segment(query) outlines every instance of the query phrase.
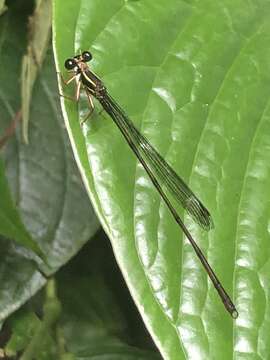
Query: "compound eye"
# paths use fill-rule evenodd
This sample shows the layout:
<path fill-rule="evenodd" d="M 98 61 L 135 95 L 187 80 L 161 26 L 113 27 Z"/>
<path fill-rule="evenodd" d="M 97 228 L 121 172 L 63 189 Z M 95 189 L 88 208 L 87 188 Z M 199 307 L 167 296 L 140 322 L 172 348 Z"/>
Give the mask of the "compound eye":
<path fill-rule="evenodd" d="M 85 50 L 82 54 L 83 61 L 85 62 L 89 62 L 92 58 L 92 54 L 90 52 L 86 51 Z"/>
<path fill-rule="evenodd" d="M 73 59 L 68 59 L 66 60 L 64 65 L 67 70 L 71 70 L 74 69 L 75 65 L 76 67 L 76 61 Z"/>

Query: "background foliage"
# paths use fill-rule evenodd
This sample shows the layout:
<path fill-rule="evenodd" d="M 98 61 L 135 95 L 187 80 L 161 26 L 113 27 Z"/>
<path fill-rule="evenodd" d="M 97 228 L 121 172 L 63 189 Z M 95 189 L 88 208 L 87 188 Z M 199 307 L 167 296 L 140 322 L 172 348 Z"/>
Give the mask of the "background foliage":
<path fill-rule="evenodd" d="M 103 79 L 112 95 L 119 102 L 141 130 L 205 203 L 213 216 L 215 229 L 207 234 L 183 214 L 186 224 L 204 251 L 225 287 L 235 300 L 240 317 L 235 322 L 229 317 L 191 248 L 182 235 L 143 170 L 106 114 L 99 115 L 98 103 L 94 116 L 81 128 L 78 121 L 86 109 L 83 100 L 79 106 L 69 101 L 63 101 L 62 108 L 72 148 L 86 188 L 101 223 L 111 241 L 115 257 L 145 324 L 164 359 L 268 359 L 270 352 L 268 337 L 270 324 L 269 299 L 269 187 L 270 118 L 269 113 L 270 70 L 269 53 L 270 28 L 269 21 L 270 3 L 265 0 L 188 1 L 168 0 L 112 1 L 100 0 L 53 0 L 53 43 L 57 69 L 64 73 L 64 60 L 83 50 L 90 50 L 94 57 L 91 66 Z M 31 334 L 18 345 L 15 337 L 21 324 L 40 323 L 40 312 L 45 325 L 46 313 L 42 293 L 33 300 L 32 296 L 45 282 L 44 273 L 51 274 L 70 259 L 99 228 L 76 171 L 58 107 L 54 65 L 50 50 L 34 87 L 29 124 L 29 147 L 21 143 L 19 129 L 2 151 L 9 187 L 23 223 L 48 260 L 45 266 L 35 254 L 24 248 L 18 238 L 1 240 L 0 291 L 0 315 L 3 320 L 31 298 L 31 303 L 9 318 L 7 329 L 13 334 L 6 348 L 10 352 L 23 351 L 35 338 Z M 100 235 L 87 245 L 73 262 L 57 276 L 58 299 L 54 293 L 52 299 L 62 305 L 57 328 L 51 322 L 52 333 L 41 353 L 46 360 L 57 353 L 64 357 L 80 359 L 112 358 L 139 359 L 160 357 L 147 337 L 140 321 L 132 322 L 134 312 L 123 284 L 119 289 L 109 276 L 116 273 L 114 262 L 108 260 L 110 250 Z M 33 10 L 31 4 L 16 0 L 0 18 L 1 40 L 0 100 L 1 112 L 0 131 L 4 131 L 20 107 L 19 78 L 21 59 L 26 50 L 26 20 Z M 48 289 L 45 304 L 51 299 Z M 72 94 L 72 86 L 64 92 Z"/>

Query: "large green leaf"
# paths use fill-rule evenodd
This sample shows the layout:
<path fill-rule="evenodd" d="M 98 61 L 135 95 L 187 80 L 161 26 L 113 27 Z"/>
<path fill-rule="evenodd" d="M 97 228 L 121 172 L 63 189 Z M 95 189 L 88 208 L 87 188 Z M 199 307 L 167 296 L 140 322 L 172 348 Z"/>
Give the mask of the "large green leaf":
<path fill-rule="evenodd" d="M 235 300 L 240 317 L 235 321 L 230 318 L 190 246 L 182 235 L 138 162 L 109 118 L 95 115 L 81 128 L 79 124 L 79 109 L 85 111 L 85 104 L 80 108 L 68 100 L 63 101 L 65 120 L 74 151 L 89 194 L 105 230 L 111 239 L 115 255 L 132 295 L 153 338 L 165 359 L 230 359 L 234 356 L 239 359 L 269 358 L 270 354 L 268 335 L 270 329 L 269 286 L 266 275 L 270 272 L 269 217 L 270 168 L 268 164 L 270 139 L 269 132 L 270 55 L 269 51 L 270 29 L 269 19 L 270 5 L 268 1 L 227 0 L 222 2 L 206 1 L 149 0 L 133 2 L 111 0 L 109 4 L 104 0 L 88 1 L 54 0 L 54 44 L 58 70 L 64 71 L 64 60 L 85 49 L 93 51 L 94 59 L 91 64 L 95 72 L 102 77 L 112 95 L 119 102 L 141 130 L 205 203 L 213 216 L 215 227 L 209 234 L 202 231 L 186 216 L 185 221 L 228 291 Z"/>
<path fill-rule="evenodd" d="M 29 145 L 22 144 L 19 127 L 2 150 L 1 155 L 4 159 L 7 177 L 14 201 L 24 224 L 30 234 L 46 255 L 51 274 L 69 260 L 97 231 L 99 224 L 90 205 L 74 160 L 63 123 L 56 84 L 56 75 L 51 50 L 47 56 L 45 63 L 34 87 L 33 102 L 30 111 L 29 136 Z M 2 65 L 0 73 L 0 135 L 9 127 L 15 114 L 20 108 L 20 77 L 22 56 L 26 42 L 26 29 L 28 18 L 32 10 L 30 1 L 26 5 L 24 0 L 19 0 L 10 4 L 7 12 L 0 17 L 1 43 L 0 61 Z M 30 253 L 12 241 L 0 237 L 0 322 L 18 308 L 36 292 L 47 281 L 40 272 Z"/>

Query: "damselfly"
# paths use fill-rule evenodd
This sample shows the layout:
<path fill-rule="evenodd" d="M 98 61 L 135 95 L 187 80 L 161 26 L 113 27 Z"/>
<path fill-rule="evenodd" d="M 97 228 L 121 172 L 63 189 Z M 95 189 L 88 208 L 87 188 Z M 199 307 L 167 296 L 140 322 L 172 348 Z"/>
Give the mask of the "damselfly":
<path fill-rule="evenodd" d="M 76 90 L 74 100 L 79 102 L 80 93 L 83 88 L 88 100 L 90 109 L 89 114 L 84 120 L 92 113 L 94 107 L 92 97 L 94 97 L 99 101 L 103 108 L 112 119 L 119 129 L 136 156 L 144 168 L 150 179 L 167 206 L 170 212 L 188 239 L 208 274 L 227 310 L 233 318 L 237 318 L 238 313 L 232 301 L 203 254 L 178 214 L 169 197 L 167 196 L 166 191 L 185 209 L 202 228 L 209 230 L 212 225 L 212 220 L 208 211 L 187 185 L 176 173 L 148 141 L 138 130 L 122 109 L 109 94 L 102 81 L 92 72 L 87 64 L 92 58 L 91 52 L 85 51 L 80 54 L 66 60 L 65 67 L 73 75 L 68 79 L 63 81 L 67 85 L 74 81 L 76 82 Z"/>

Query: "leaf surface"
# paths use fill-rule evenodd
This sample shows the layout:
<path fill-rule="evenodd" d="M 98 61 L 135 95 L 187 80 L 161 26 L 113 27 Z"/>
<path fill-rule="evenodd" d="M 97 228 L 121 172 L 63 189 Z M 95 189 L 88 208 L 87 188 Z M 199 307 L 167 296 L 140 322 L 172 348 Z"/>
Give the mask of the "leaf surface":
<path fill-rule="evenodd" d="M 54 43 L 57 68 L 64 73 L 64 60 L 84 50 L 90 50 L 95 57 L 90 66 L 104 81 L 110 93 L 125 110 L 143 133 L 190 186 L 210 211 L 216 228 L 208 233 L 204 232 L 186 215 L 185 222 L 194 237 L 200 245 L 224 286 L 234 299 L 239 313 L 239 318 L 234 322 L 227 313 L 189 244 L 183 237 L 148 178 L 109 117 L 96 114 L 81 128 L 79 124 L 80 114 L 87 110 L 84 101 L 79 106 L 67 100 L 63 101 L 65 120 L 75 155 L 87 189 L 104 228 L 111 240 L 115 255 L 129 288 L 147 327 L 165 359 L 249 359 L 270 357 L 270 346 L 267 340 L 269 329 L 269 283 L 266 278 L 270 271 L 269 222 L 270 209 L 269 204 L 270 181 L 269 152 L 270 136 L 269 128 L 270 58 L 269 47 L 270 33 L 268 1 L 227 0 L 223 2 L 204 1 L 150 0 L 132 2 L 113 0 L 108 7 L 106 0 L 90 1 L 54 0 Z M 65 89 L 65 94 L 72 94 L 72 89 Z"/>

